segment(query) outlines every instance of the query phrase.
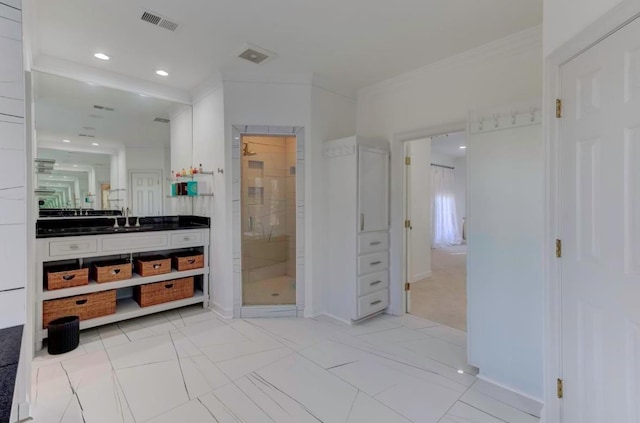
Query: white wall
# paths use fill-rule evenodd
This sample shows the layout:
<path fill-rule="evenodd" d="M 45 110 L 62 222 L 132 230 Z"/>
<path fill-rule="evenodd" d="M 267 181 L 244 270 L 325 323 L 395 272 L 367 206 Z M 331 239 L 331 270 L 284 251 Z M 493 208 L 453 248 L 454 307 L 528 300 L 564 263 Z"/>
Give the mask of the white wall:
<path fill-rule="evenodd" d="M 518 102 L 532 98 L 539 98 L 542 94 L 542 28 L 533 28 L 432 65 L 360 90 L 358 97 L 357 134 L 364 136 L 382 136 L 392 141 L 391 190 L 391 282 L 392 286 L 390 311 L 395 314 L 404 314 L 402 284 L 402 201 L 403 171 L 402 150 L 398 141 L 432 135 L 428 129 L 441 131 L 445 126 L 447 132 L 465 129 L 469 111 Z M 511 369 L 497 357 L 493 361 L 482 363 L 498 370 L 502 367 L 504 378 L 501 382 L 508 386 L 526 386 L 525 382 L 516 384 L 508 375 Z M 503 338 L 499 326 L 486 328 L 488 336 L 499 341 L 503 345 L 510 340 Z M 516 355 L 527 347 L 529 343 L 511 340 L 509 351 Z M 542 359 L 541 339 L 540 344 L 535 350 L 524 352 L 527 357 L 536 356 L 532 368 Z M 525 393 L 541 397 L 536 380 L 532 380 Z M 502 298 L 492 302 L 498 308 L 508 299 Z M 504 316 L 504 322 L 509 322 L 510 316 Z M 469 326 L 469 337 L 474 328 Z M 543 319 L 541 309 L 538 318 Z"/>
<path fill-rule="evenodd" d="M 601 16 L 623 2 L 622 0 L 544 0 L 544 16 L 543 20 L 544 32 L 544 55 L 546 56 L 552 52 L 589 25 L 595 21 Z"/>
<path fill-rule="evenodd" d="M 468 351 L 470 363 L 480 369 L 480 375 L 543 402 L 543 320 L 544 316 L 543 257 L 544 224 L 543 219 L 543 190 L 544 176 L 542 130 L 539 125 L 528 126 L 471 134 L 467 145 L 469 181 L 467 286 L 468 308 Z"/>
<path fill-rule="evenodd" d="M 187 168 L 193 164 L 193 108 L 189 106 L 178 106 L 170 116 L 170 148 L 171 154 L 169 176 L 171 171 L 179 171 L 183 168 Z M 166 209 L 165 213 L 170 214 L 189 214 L 194 212 L 191 209 L 191 203 L 181 199 L 168 199 L 170 207 Z"/>
<path fill-rule="evenodd" d="M 306 152 L 307 200 L 305 211 L 307 226 L 310 230 L 306 232 L 307 240 L 305 245 L 307 274 L 305 292 L 307 299 L 305 306 L 305 316 L 314 316 L 325 311 L 325 301 L 330 301 L 331 293 L 323 289 L 328 262 L 326 231 L 328 220 L 327 202 L 331 200 L 331 196 L 326 190 L 326 181 L 324 161 L 322 154 L 322 144 L 326 141 L 348 137 L 355 134 L 356 112 L 356 101 L 312 85 L 311 90 L 311 128 L 307 142 Z"/>
<path fill-rule="evenodd" d="M 26 207 L 26 196 L 33 194 L 27 190 L 27 161 L 25 133 L 25 94 L 23 85 L 15 82 L 23 77 L 22 42 L 9 38 L 3 38 L 3 75 L 14 80 L 5 81 L 0 88 L 0 115 L 0 167 L 3 171 L 3 176 L 0 180 L 0 250 L 0 266 L 2 273 L 0 280 L 0 329 L 26 323 L 26 255 L 27 250 Z M 16 16 L 15 11 L 5 7 L 3 13 L 13 12 L 4 19 L 0 15 L 0 34 L 13 34 Z"/>
<path fill-rule="evenodd" d="M 409 249 L 410 249 L 408 282 L 413 283 L 431 276 L 431 207 L 432 203 L 431 180 L 431 165 L 432 159 L 431 138 L 407 142 L 407 154 L 411 159 L 411 165 L 406 169 L 409 173 L 409 217 L 412 227 L 410 234 Z"/>
<path fill-rule="evenodd" d="M 414 139 L 431 135 L 429 128 L 441 128 L 446 125 L 446 131 L 461 130 L 465 128 L 469 110 L 478 109 L 539 97 L 542 92 L 542 37 L 541 28 L 533 28 L 429 66 L 374 85 L 361 90 L 358 95 L 357 122 L 357 135 L 372 137 L 384 137 L 392 141 L 391 150 L 391 280 L 392 287 L 390 311 L 395 314 L 404 314 L 401 274 L 402 270 L 402 206 L 403 170 L 402 149 L 398 140 Z"/>
<path fill-rule="evenodd" d="M 185 160 L 202 163 L 204 170 L 217 172 L 213 175 L 200 180 L 212 186 L 199 186 L 199 189 L 206 189 L 214 193 L 213 199 L 206 197 L 197 199 L 195 214 L 211 217 L 210 266 L 210 292 L 212 304 L 219 312 L 229 316 L 232 310 L 233 292 L 232 282 L 233 278 L 232 240 L 230 236 L 231 216 L 227 206 L 229 191 L 226 187 L 231 180 L 231 167 L 227 165 L 227 153 L 230 157 L 230 146 L 228 152 L 225 137 L 223 90 L 221 86 L 199 97 L 193 106 L 193 145 L 186 135 L 181 138 L 186 145 L 175 143 L 172 136 L 172 166 L 177 166 L 181 160 Z M 174 158 L 174 150 L 181 156 L 192 146 L 191 157 Z M 216 169 L 221 169 L 225 173 L 218 173 Z M 174 202 L 182 200 L 173 199 Z"/>
<path fill-rule="evenodd" d="M 233 276 L 233 238 L 232 221 L 234 213 L 240 213 L 239 205 L 235 207 L 232 200 L 232 125 L 298 126 L 305 128 L 305 183 L 298 198 L 305 203 L 304 237 L 299 236 L 305 247 L 304 270 L 305 291 L 305 315 L 316 315 L 324 310 L 324 296 L 322 282 L 326 265 L 324 232 L 326 223 L 322 145 L 323 141 L 355 134 L 355 101 L 324 89 L 313 86 L 310 80 L 292 83 L 224 81 L 211 89 L 209 93 L 201 92 L 193 106 L 193 162 L 202 163 L 207 170 L 224 169 L 224 174 L 216 173 L 213 186 L 214 197 L 212 210 L 198 208 L 197 213 L 215 217 L 212 221 L 211 260 L 211 293 L 214 309 L 230 317 L 233 312 L 234 302 L 239 300 L 239 293 L 234 293 Z M 172 167 L 180 158 L 173 153 L 187 142 L 172 136 Z M 172 116 L 172 129 L 177 120 Z"/>
<path fill-rule="evenodd" d="M 466 156 L 455 158 L 453 165 L 454 169 L 455 197 L 456 205 L 456 209 L 458 217 L 458 224 L 460 232 L 460 237 L 462 240 L 462 235 L 464 219 L 466 216 L 466 183 L 467 173 Z"/>

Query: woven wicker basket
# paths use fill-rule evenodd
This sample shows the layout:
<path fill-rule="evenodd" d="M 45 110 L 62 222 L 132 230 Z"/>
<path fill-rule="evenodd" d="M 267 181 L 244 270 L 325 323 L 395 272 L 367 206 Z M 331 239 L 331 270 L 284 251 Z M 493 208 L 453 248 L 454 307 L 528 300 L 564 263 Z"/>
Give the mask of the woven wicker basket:
<path fill-rule="evenodd" d="M 149 284 L 134 287 L 134 297 L 136 301 L 141 307 L 145 307 L 193 297 L 194 293 L 194 277 L 190 277 L 180 279 Z"/>
<path fill-rule="evenodd" d="M 132 265 L 129 261 L 123 260 L 119 260 L 115 261 L 95 262 L 92 267 L 93 279 L 95 279 L 97 283 L 104 283 L 124 280 L 132 278 Z"/>
<path fill-rule="evenodd" d="M 78 316 L 81 321 L 108 315 L 116 313 L 116 290 L 110 290 L 108 291 L 100 292 L 84 295 L 45 301 L 43 303 L 43 328 L 47 328 L 50 322 L 56 319 L 69 316 Z"/>
<path fill-rule="evenodd" d="M 155 256 L 141 257 L 136 260 L 135 265 L 136 269 L 135 270 L 139 275 L 144 277 L 157 275 L 164 274 L 171 272 L 171 259 L 163 256 Z"/>
<path fill-rule="evenodd" d="M 183 271 L 202 268 L 204 267 L 204 255 L 201 253 L 197 253 L 190 252 L 186 253 L 177 253 L 172 256 L 172 260 L 173 268 L 179 271 Z"/>
<path fill-rule="evenodd" d="M 61 289 L 85 285 L 89 284 L 89 268 L 79 268 L 76 266 L 66 266 L 62 267 L 54 267 L 47 269 L 46 286 L 46 290 L 52 290 Z"/>

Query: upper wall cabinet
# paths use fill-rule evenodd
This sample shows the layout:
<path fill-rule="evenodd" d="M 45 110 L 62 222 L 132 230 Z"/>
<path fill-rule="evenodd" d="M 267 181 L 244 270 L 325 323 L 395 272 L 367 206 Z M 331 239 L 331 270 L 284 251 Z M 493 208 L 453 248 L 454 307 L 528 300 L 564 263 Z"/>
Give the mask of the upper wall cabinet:
<path fill-rule="evenodd" d="M 358 188 L 359 232 L 366 232 L 387 230 L 389 227 L 389 152 L 384 150 L 360 145 L 358 149 Z"/>

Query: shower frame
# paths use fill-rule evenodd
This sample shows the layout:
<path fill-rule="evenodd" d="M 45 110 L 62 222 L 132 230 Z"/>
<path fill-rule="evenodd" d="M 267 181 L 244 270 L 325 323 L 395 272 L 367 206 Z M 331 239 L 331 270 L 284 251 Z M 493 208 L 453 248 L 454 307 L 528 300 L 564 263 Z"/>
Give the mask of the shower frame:
<path fill-rule="evenodd" d="M 234 318 L 269 317 L 302 317 L 304 313 L 305 300 L 304 243 L 304 223 L 305 209 L 304 192 L 305 162 L 304 158 L 305 146 L 305 132 L 303 127 L 293 126 L 233 125 L 232 130 L 232 180 L 233 215 L 232 219 L 233 231 L 233 273 L 234 299 L 233 314 Z M 296 261 L 296 304 L 286 305 L 244 305 L 242 295 L 242 245 L 241 188 L 243 136 L 277 136 L 296 137 Z"/>

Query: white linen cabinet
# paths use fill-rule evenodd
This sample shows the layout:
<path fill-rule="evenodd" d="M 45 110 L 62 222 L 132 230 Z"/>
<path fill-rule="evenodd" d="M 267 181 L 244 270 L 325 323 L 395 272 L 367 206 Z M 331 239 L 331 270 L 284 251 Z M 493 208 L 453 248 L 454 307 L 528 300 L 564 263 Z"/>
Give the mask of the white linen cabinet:
<path fill-rule="evenodd" d="M 374 315 L 386 309 L 389 304 L 389 147 L 387 142 L 374 143 L 358 136 L 325 142 L 323 150 L 327 180 L 326 188 L 328 213 L 327 241 L 328 263 L 325 299 L 327 314 L 340 320 L 351 323 Z"/>

